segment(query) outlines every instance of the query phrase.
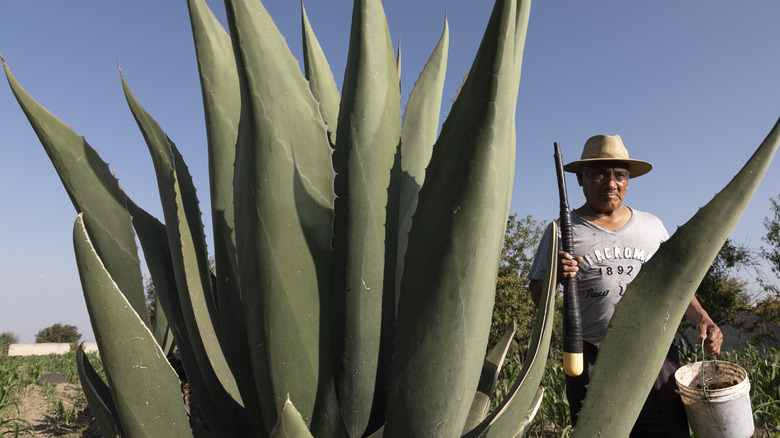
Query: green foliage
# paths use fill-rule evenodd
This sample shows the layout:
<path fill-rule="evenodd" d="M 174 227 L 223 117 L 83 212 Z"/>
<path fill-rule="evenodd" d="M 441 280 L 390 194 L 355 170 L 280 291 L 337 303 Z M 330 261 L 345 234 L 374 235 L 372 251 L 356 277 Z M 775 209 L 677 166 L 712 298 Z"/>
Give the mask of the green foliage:
<path fill-rule="evenodd" d="M 528 276 L 536 248 L 544 232 L 546 223 L 537 221 L 530 215 L 518 218 L 517 212 L 509 216 L 505 233 L 498 273 L 495 302 L 490 335 L 489 347 L 493 347 L 513 320 L 518 321 L 518 328 L 515 339 L 517 344 L 510 350 L 510 355 L 516 354 L 519 346 L 526 347 L 530 339 L 536 308 L 531 299 L 528 290 Z"/>
<path fill-rule="evenodd" d="M 75 326 L 66 324 L 56 323 L 39 331 L 35 336 L 36 343 L 75 343 L 79 341 L 82 335 L 78 332 L 78 328 Z"/>
<path fill-rule="evenodd" d="M 86 406 L 83 399 L 77 400 L 76 404 L 63 403 L 62 394 L 56 391 L 55 386 L 49 382 L 41 379 L 44 374 L 51 373 L 58 373 L 63 375 L 70 384 L 78 385 L 79 381 L 75 360 L 75 350 L 67 354 L 60 355 L 0 357 L 0 437 L 34 436 L 32 424 L 26 419 L 20 417 L 19 410 L 23 403 L 25 395 L 32 386 L 38 386 L 49 404 L 49 415 L 52 425 L 66 425 L 68 429 L 75 428 L 85 429 L 86 425 L 79 422 L 77 417 L 80 411 Z M 99 374 L 105 376 L 100 360 L 95 353 L 91 353 L 86 356 Z M 65 433 L 61 430 L 56 433 Z"/>
<path fill-rule="evenodd" d="M 764 345 L 775 345 L 779 340 L 775 333 L 777 327 L 780 326 L 780 295 L 767 295 L 755 303 L 749 310 L 745 317 L 745 322 L 742 328 L 750 334 L 750 343 L 757 347 Z"/>
<path fill-rule="evenodd" d="M 18 336 L 12 332 L 4 332 L 0 334 L 0 356 L 4 356 L 8 354 L 8 349 L 11 344 L 18 343 Z"/>
<path fill-rule="evenodd" d="M 695 294 L 701 304 L 707 311 L 711 318 L 719 324 L 728 324 L 734 326 L 743 326 L 743 321 L 738 317 L 740 313 L 750 308 L 750 296 L 747 290 L 748 282 L 737 275 L 738 271 L 757 267 L 756 257 L 746 245 L 738 245 L 727 239 L 715 258 L 698 287 Z"/>
<path fill-rule="evenodd" d="M 17 437 L 33 433 L 29 422 L 19 417 L 20 402 L 24 394 L 24 387 L 21 383 L 21 379 L 17 367 L 4 360 L 0 362 L 0 435 Z"/>
<path fill-rule="evenodd" d="M 780 279 L 780 194 L 776 199 L 770 199 L 772 216 L 765 218 L 764 223 L 767 233 L 763 240 L 770 245 L 770 248 L 764 248 L 762 252 L 765 257 L 771 262 L 772 270 Z M 776 294 L 780 292 L 775 288 Z"/>

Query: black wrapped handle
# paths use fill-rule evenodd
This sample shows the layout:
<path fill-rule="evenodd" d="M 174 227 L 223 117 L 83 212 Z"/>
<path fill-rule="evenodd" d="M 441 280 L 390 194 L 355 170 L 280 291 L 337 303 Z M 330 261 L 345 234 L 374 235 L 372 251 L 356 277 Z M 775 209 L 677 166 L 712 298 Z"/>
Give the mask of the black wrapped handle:
<path fill-rule="evenodd" d="M 583 370 L 583 350 L 581 320 L 581 316 L 577 294 L 577 285 L 576 278 L 565 278 L 563 282 L 564 291 L 563 296 L 563 330 L 564 370 L 567 375 L 574 377 L 579 376 Z M 562 248 L 566 253 L 573 254 L 573 241 L 571 215 L 568 200 L 562 158 L 559 143 L 554 143 L 555 152 L 554 156 L 555 160 L 560 202 L 560 214 L 559 218 Z"/>

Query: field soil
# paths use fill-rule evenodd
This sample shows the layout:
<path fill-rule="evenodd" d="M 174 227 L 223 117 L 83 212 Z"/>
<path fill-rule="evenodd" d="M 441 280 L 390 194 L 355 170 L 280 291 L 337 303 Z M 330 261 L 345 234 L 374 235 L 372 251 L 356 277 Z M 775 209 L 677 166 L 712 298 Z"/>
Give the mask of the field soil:
<path fill-rule="evenodd" d="M 99 438 L 103 436 L 100 431 L 88 406 L 80 386 L 66 383 L 65 377 L 57 373 L 46 374 L 40 379 L 49 381 L 52 385 L 30 385 L 27 389 L 21 405 L 19 417 L 28 421 L 35 433 L 36 437 L 48 438 L 52 437 L 69 438 Z M 57 401 L 62 402 L 62 409 L 57 409 Z"/>

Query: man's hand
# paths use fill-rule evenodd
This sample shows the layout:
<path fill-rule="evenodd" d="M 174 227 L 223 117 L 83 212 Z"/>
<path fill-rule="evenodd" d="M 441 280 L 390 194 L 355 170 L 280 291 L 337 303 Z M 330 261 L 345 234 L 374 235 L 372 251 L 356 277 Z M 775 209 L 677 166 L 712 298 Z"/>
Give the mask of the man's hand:
<path fill-rule="evenodd" d="M 573 258 L 571 255 L 564 251 L 559 251 L 558 255 L 557 274 L 557 283 L 561 284 L 565 278 L 573 278 L 578 271 L 578 263 L 584 261 L 584 257 Z M 543 281 L 539 280 L 531 280 L 529 287 L 533 302 L 538 306 L 540 300 Z"/>
<path fill-rule="evenodd" d="M 707 312 L 702 308 L 697 298 L 694 295 L 684 315 L 695 324 L 699 339 L 699 341 L 706 339 L 704 343 L 704 352 L 711 356 L 720 354 L 723 338 L 722 332 L 709 316 Z"/>
<path fill-rule="evenodd" d="M 585 260 L 583 257 L 573 257 L 568 253 L 564 251 L 559 251 L 558 258 L 558 268 L 557 280 L 559 284 L 562 283 L 565 278 L 573 278 L 579 270 L 577 265 Z"/>
<path fill-rule="evenodd" d="M 721 347 L 723 340 L 723 336 L 721 331 L 717 325 L 708 317 L 697 323 L 697 331 L 699 336 L 699 340 L 705 339 L 704 346 L 704 350 L 708 355 L 712 356 L 720 354 Z"/>

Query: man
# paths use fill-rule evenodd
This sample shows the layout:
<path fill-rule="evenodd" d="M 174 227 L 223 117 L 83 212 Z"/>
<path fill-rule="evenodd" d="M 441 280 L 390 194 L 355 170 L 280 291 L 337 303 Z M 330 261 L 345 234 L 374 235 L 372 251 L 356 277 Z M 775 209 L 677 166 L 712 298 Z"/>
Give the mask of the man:
<path fill-rule="evenodd" d="M 661 221 L 651 214 L 632 209 L 623 204 L 629 179 L 644 175 L 652 169 L 652 165 L 645 161 L 630 159 L 620 136 L 596 135 L 585 143 L 581 159 L 563 166 L 565 171 L 574 172 L 585 197 L 585 204 L 572 212 L 573 255 L 559 251 L 558 276 L 559 283 L 565 278 L 576 277 L 582 324 L 584 367 L 582 375 L 574 378 L 567 376 L 566 391 L 570 407 L 572 424 L 575 425 L 585 396 L 600 343 L 617 304 L 626 291 L 626 286 L 635 278 L 642 266 L 669 236 Z M 688 424 L 680 397 L 675 391 L 674 372 L 680 366 L 676 351 L 672 346 L 630 437 L 688 437 Z M 722 341 L 721 332 L 694 296 L 685 314 L 695 324 L 701 340 L 706 338 L 705 351 L 711 355 L 719 354 Z M 537 251 L 530 275 L 530 289 L 533 300 L 538 306 L 544 275 L 544 257 L 538 255 L 547 253 L 546 235 Z"/>

